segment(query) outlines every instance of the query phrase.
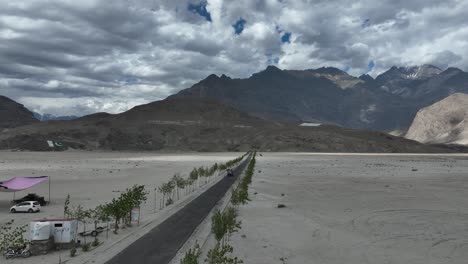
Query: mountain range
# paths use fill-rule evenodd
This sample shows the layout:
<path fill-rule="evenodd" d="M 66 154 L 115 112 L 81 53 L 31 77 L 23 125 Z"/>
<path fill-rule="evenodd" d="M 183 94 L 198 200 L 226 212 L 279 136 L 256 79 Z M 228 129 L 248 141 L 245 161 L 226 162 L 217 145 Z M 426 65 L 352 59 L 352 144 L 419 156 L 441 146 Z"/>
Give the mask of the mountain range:
<path fill-rule="evenodd" d="M 211 75 L 191 87 L 160 101 L 138 106 L 119 114 L 98 113 L 70 120 L 56 120 L 41 122 L 34 118 L 32 113 L 19 104 L 7 98 L 1 102 L 0 128 L 4 128 L 0 137 L 0 148 L 9 149 L 50 150 L 46 140 L 58 140 L 66 142 L 68 147 L 84 149 L 137 150 L 229 151 L 241 151 L 253 148 L 271 151 L 323 151 L 346 152 L 449 152 L 462 150 L 451 146 L 429 145 L 371 130 L 388 131 L 398 129 L 406 131 L 418 110 L 456 92 L 464 92 L 468 87 L 468 73 L 454 68 L 442 70 L 430 64 L 416 67 L 393 67 L 374 79 L 368 75 L 354 77 L 341 70 L 330 67 L 300 71 L 296 70 L 284 70 L 271 66 L 245 79 L 234 79 L 224 75 Z M 322 126 L 299 126 L 303 123 L 318 123 Z"/>
<path fill-rule="evenodd" d="M 181 91 L 171 97 L 186 97 L 209 98 L 214 99 L 257 117 L 269 120 L 295 122 L 315 122 L 338 125 L 346 127 L 386 131 L 401 130 L 407 130 L 418 110 L 442 99 L 456 92 L 468 92 L 468 73 L 456 68 L 449 68 L 444 71 L 432 65 L 423 65 L 412 67 L 393 67 L 379 75 L 375 79 L 368 75 L 357 77 L 352 76 L 341 70 L 330 67 L 300 71 L 294 70 L 281 70 L 275 66 L 270 66 L 246 79 L 233 79 L 224 75 L 220 76 L 212 75 L 189 88 Z"/>
<path fill-rule="evenodd" d="M 325 152 L 455 152 L 459 150 L 443 146 L 433 146 L 379 132 L 341 128 L 336 126 L 324 125 L 317 127 L 304 127 L 289 123 L 274 122 L 254 117 L 213 100 L 196 98 L 178 98 L 172 97 L 164 100 L 138 106 L 123 113 L 113 115 L 105 113 L 98 113 L 67 121 L 58 121 L 38 122 L 3 131 L 0 135 L 0 149 L 41 150 L 39 151 L 55 150 L 49 147 L 48 141 L 61 141 L 67 148 L 93 150 L 176 151 L 245 151 L 253 148 L 265 151 L 302 151 Z"/>

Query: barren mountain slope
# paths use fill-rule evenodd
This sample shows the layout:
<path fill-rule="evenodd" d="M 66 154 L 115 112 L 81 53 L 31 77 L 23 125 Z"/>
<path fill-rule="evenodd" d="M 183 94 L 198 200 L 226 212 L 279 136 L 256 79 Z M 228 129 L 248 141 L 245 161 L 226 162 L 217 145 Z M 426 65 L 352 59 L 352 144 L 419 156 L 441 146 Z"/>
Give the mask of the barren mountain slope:
<path fill-rule="evenodd" d="M 172 97 L 183 97 L 212 98 L 254 116 L 275 121 L 298 121 L 340 125 L 346 127 L 359 128 L 386 131 L 401 130 L 406 131 L 418 110 L 457 92 L 468 93 L 468 73 L 455 68 L 449 68 L 444 71 L 432 65 L 424 65 L 411 67 L 393 67 L 375 78 L 365 75 L 358 78 L 349 75 L 343 71 L 332 67 L 304 70 L 282 70 L 272 66 L 245 79 L 233 79 L 224 75 L 220 76 L 212 75 L 189 88 L 181 91 Z"/>
<path fill-rule="evenodd" d="M 211 100 L 196 98 L 171 98 L 136 107 L 126 112 L 116 115 L 100 113 L 69 121 L 52 121 L 20 127 L 0 134 L 0 149 L 50 150 L 46 140 L 60 140 L 72 148 L 114 150 L 189 151 L 245 151 L 253 148 L 268 151 L 303 151 L 326 152 L 454 152 L 450 149 L 424 145 L 413 141 L 379 132 L 339 128 L 334 126 L 300 127 L 293 123 L 279 123 L 267 121 L 247 115 L 233 108 Z"/>
<path fill-rule="evenodd" d="M 28 124 L 40 122 L 36 118 L 35 119 L 32 112 L 31 112 L 22 105 L 4 96 L 0 96 L 0 128 L 10 128 Z"/>
<path fill-rule="evenodd" d="M 413 122 L 406 135 L 406 138 L 416 140 L 425 143 L 440 143 L 463 144 L 468 144 L 468 95 L 466 94 L 456 93 L 442 100 L 420 110 L 417 114 Z"/>

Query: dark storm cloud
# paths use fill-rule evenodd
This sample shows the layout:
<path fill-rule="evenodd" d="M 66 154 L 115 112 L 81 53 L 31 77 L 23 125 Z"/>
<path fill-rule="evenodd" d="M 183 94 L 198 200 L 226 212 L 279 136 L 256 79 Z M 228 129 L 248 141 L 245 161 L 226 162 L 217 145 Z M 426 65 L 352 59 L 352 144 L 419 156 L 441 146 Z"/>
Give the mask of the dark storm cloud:
<path fill-rule="evenodd" d="M 0 0 L 0 94 L 12 97 L 36 111 L 66 114 L 82 114 L 97 111 L 123 111 L 137 104 L 159 99 L 189 86 L 212 73 L 229 75 L 233 77 L 246 77 L 272 63 L 282 68 L 301 69 L 330 66 L 348 69 L 353 75 L 369 72 L 374 75 L 393 65 L 399 66 L 432 63 L 440 67 L 454 66 L 468 70 L 468 20 L 465 13 L 468 7 L 466 1 L 440 1 L 426 0 L 404 1 L 363 1 L 254 0 L 225 1 L 221 0 L 79 0 L 34 0 L 12 1 Z"/>

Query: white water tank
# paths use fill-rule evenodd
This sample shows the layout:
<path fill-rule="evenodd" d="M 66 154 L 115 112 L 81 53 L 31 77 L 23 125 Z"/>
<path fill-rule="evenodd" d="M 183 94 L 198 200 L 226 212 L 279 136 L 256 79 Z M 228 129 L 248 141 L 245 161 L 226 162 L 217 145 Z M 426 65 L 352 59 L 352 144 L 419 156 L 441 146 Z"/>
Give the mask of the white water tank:
<path fill-rule="evenodd" d="M 31 241 L 48 240 L 51 235 L 51 223 L 49 222 L 31 222 L 30 225 L 30 239 Z"/>

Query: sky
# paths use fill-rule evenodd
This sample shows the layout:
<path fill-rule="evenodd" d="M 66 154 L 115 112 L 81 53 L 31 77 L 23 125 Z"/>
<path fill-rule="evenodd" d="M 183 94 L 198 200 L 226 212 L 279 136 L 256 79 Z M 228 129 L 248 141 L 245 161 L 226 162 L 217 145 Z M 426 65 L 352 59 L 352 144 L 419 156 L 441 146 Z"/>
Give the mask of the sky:
<path fill-rule="evenodd" d="M 468 71 L 468 0 L 379 0 L 350 1 L 346 0 L 226 0 L 186 1 L 178 0 L 0 0 L 0 93 L 21 103 L 33 111 L 58 115 L 82 115 L 98 112 L 118 113 L 137 105 L 161 99 L 188 87 L 211 74 L 225 74 L 234 78 L 246 78 L 270 65 L 274 65 L 282 69 L 308 69 L 329 66 L 340 68 L 355 76 L 366 73 L 375 76 L 393 66 L 409 66 L 429 63 L 442 68 L 455 67 Z"/>

